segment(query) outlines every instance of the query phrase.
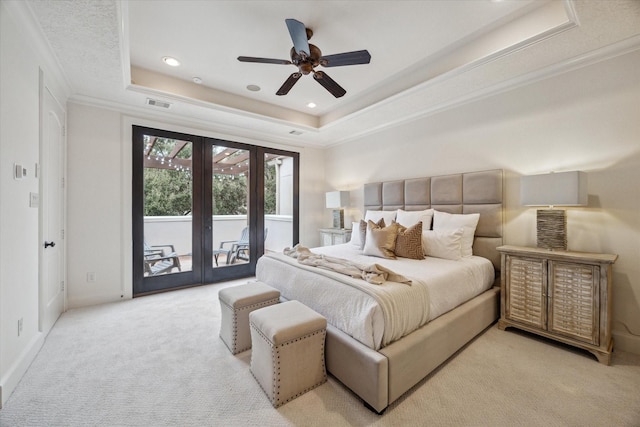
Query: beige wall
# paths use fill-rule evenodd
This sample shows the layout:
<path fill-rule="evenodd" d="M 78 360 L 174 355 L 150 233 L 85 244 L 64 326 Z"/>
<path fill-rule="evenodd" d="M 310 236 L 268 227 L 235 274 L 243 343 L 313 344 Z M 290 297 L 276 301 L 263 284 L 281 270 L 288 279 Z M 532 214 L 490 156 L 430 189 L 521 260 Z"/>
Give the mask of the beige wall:
<path fill-rule="evenodd" d="M 556 171 L 582 170 L 588 173 L 589 207 L 568 209 L 568 243 L 570 249 L 618 254 L 619 258 L 614 268 L 613 304 L 615 348 L 640 352 L 640 74 L 640 51 L 626 55 L 419 120 L 327 150 L 326 161 L 327 188 L 352 189 L 352 206 L 348 213 L 354 220 L 362 217 L 362 184 L 367 182 L 501 168 L 505 170 L 505 187 L 506 209 L 505 243 L 535 246 L 535 209 L 520 206 L 519 176 Z"/>

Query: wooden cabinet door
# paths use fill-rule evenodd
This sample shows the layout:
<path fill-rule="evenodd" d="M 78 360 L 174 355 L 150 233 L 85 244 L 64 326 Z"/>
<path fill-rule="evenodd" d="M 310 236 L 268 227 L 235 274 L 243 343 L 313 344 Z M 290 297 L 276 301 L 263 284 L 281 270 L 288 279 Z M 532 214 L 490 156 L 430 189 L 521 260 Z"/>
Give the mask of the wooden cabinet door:
<path fill-rule="evenodd" d="M 505 315 L 507 319 L 540 329 L 546 329 L 547 315 L 547 260 L 520 257 L 507 255 L 506 311 Z"/>
<path fill-rule="evenodd" d="M 550 281 L 549 288 L 550 296 L 549 321 L 548 328 L 549 332 L 560 334 L 595 345 L 599 345 L 599 268 L 594 265 L 587 264 L 551 261 L 549 265 L 549 275 Z"/>

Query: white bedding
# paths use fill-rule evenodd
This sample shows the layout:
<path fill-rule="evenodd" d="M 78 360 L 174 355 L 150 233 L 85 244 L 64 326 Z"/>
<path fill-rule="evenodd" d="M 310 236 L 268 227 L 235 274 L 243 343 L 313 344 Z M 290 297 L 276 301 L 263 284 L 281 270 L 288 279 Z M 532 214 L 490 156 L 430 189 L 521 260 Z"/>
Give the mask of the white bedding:
<path fill-rule="evenodd" d="M 312 252 L 351 260 L 363 264 L 377 263 L 411 279 L 411 286 L 393 282 L 386 282 L 381 285 L 374 285 L 333 272 L 317 268 L 297 265 L 297 261 L 282 254 L 267 254 L 259 259 L 256 271 L 257 279 L 278 289 L 285 298 L 298 300 L 326 317 L 329 323 L 371 348 L 377 350 L 394 341 L 488 289 L 493 285 L 495 273 L 493 266 L 487 259 L 475 256 L 454 261 L 428 257 L 424 260 L 416 260 L 401 258 L 395 260 L 366 256 L 354 245 L 348 243 L 341 245 L 313 248 Z"/>

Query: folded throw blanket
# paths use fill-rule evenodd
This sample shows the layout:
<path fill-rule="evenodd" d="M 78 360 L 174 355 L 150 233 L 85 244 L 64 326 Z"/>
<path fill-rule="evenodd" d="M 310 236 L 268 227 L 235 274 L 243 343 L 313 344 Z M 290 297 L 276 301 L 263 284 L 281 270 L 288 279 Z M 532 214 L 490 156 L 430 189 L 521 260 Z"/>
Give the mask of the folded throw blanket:
<path fill-rule="evenodd" d="M 340 273 L 355 278 L 362 279 L 371 284 L 380 285 L 387 281 L 403 283 L 410 285 L 411 280 L 402 275 L 398 274 L 387 268 L 375 263 L 370 265 L 362 265 L 346 259 L 328 256 L 311 252 L 308 248 L 299 244 L 291 248 L 285 248 L 282 252 L 286 255 L 297 259 L 300 264 L 317 267 Z"/>

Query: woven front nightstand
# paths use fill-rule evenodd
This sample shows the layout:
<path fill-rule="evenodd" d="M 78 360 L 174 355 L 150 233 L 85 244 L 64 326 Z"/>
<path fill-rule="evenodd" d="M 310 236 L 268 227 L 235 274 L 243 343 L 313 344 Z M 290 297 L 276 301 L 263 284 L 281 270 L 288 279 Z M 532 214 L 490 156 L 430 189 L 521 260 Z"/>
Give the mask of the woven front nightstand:
<path fill-rule="evenodd" d="M 502 253 L 501 288 L 501 317 L 497 326 L 503 330 L 509 327 L 514 327 L 534 333 L 587 350 L 596 356 L 601 363 L 609 365 L 613 344 L 611 333 L 611 288 L 612 267 L 618 255 L 562 251 L 552 251 L 544 249 L 512 246 L 502 246 L 497 249 Z"/>

